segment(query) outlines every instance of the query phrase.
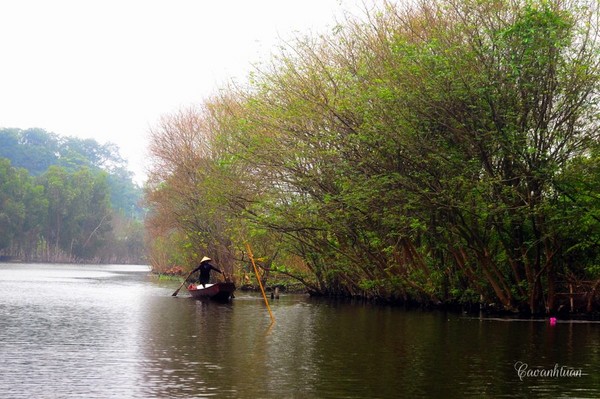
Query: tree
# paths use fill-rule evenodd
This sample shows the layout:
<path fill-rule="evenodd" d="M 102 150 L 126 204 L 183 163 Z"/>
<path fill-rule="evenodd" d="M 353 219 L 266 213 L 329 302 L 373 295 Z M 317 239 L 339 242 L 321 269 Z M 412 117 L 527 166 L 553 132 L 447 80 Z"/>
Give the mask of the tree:
<path fill-rule="evenodd" d="M 492 302 L 500 308 L 538 313 L 556 311 L 566 303 L 561 296 L 575 282 L 583 284 L 589 303 L 598 292 L 597 257 L 597 168 L 599 63 L 597 33 L 598 2 L 585 0 L 423 1 L 407 5 L 386 4 L 386 8 L 368 15 L 367 21 L 350 20 L 327 36 L 299 39 L 283 47 L 270 66 L 252 74 L 247 87 L 230 87 L 202 108 L 202 137 L 164 134 L 154 142 L 164 164 L 156 163 L 159 179 L 151 192 L 154 210 L 166 227 L 154 235 L 163 238 L 167 233 L 198 230 L 182 226 L 198 217 L 209 221 L 216 214 L 235 228 L 220 229 L 219 241 L 238 249 L 241 240 L 256 237 L 268 244 L 271 255 L 302 258 L 311 277 L 300 277 L 313 292 L 330 295 L 352 295 L 423 302 Z M 191 149 L 201 144 L 206 156 L 198 158 Z M 564 223 L 567 218 L 580 222 L 581 226 Z"/>
<path fill-rule="evenodd" d="M 69 260 L 74 259 L 94 259 L 98 249 L 102 244 L 106 234 L 111 230 L 110 224 L 111 216 L 107 178 L 106 174 L 93 175 L 88 169 L 82 169 L 74 174 L 68 174 L 64 168 L 52 166 L 42 178 L 42 184 L 45 186 L 49 202 L 48 220 L 46 238 L 55 257 L 65 257 Z"/>
<path fill-rule="evenodd" d="M 456 242 L 461 242 L 468 249 L 458 256 L 460 268 L 469 274 L 468 258 L 472 256 L 498 301 L 509 309 L 525 301 L 529 310 L 556 309 L 557 273 L 557 256 L 560 244 L 548 219 L 555 175 L 566 168 L 572 158 L 586 154 L 589 144 L 598 140 L 596 93 L 598 89 L 596 43 L 590 35 L 590 14 L 573 6 L 569 9 L 561 8 L 558 2 L 497 3 L 487 2 L 477 4 L 448 2 L 449 8 L 426 7 L 423 11 L 427 25 L 426 47 L 413 64 L 407 81 L 418 83 L 408 106 L 419 111 L 419 129 L 425 133 L 419 147 L 429 149 L 427 168 L 459 172 L 444 179 L 442 173 L 433 174 L 429 185 L 437 188 L 421 198 L 435 198 L 433 205 L 446 211 L 435 220 L 448 223 L 446 249 L 452 252 Z"/>
<path fill-rule="evenodd" d="M 143 227 L 140 221 L 144 214 L 140 202 L 142 191 L 132 180 L 132 173 L 126 170 L 126 163 L 119 154 L 118 147 L 110 143 L 102 145 L 93 140 L 58 136 L 40 129 L 0 129 L 0 158 L 12 161 L 4 165 L 5 178 L 1 216 L 5 230 L 0 234 L 3 254 L 25 260 L 60 261 L 84 261 L 141 262 L 143 258 Z M 129 223 L 119 222 L 120 230 L 113 230 L 110 223 L 113 218 L 138 219 Z M 131 254 L 124 253 L 126 248 L 132 248 Z M 116 249 L 111 255 L 110 246 Z"/>
<path fill-rule="evenodd" d="M 113 208 L 131 217 L 142 218 L 144 213 L 139 204 L 142 196 L 142 190 L 133 181 L 133 174 L 126 169 L 126 161 L 121 157 L 118 147 L 112 143 L 101 144 L 92 139 L 83 139 L 72 137 L 62 137 L 56 134 L 47 132 L 42 129 L 0 129 L 0 156 L 11 160 L 13 166 L 27 169 L 33 176 L 39 176 L 46 172 L 50 166 L 54 165 L 63 167 L 69 172 L 76 172 L 85 167 L 95 172 L 106 171 L 109 175 L 109 182 L 111 189 L 111 200 Z"/>
<path fill-rule="evenodd" d="M 179 251 L 170 250 L 171 256 L 170 263 L 181 263 L 190 264 L 198 261 L 204 254 L 209 254 L 228 270 L 231 266 L 230 240 L 224 232 L 226 226 L 218 207 L 213 203 L 208 179 L 214 167 L 214 161 L 211 146 L 212 137 L 202 110 L 190 108 L 162 118 L 159 125 L 151 131 L 150 151 L 154 164 L 149 179 L 146 200 L 152 210 L 147 218 L 147 227 L 151 235 L 162 240 L 155 239 L 152 250 L 155 267 L 165 267 L 160 253 L 170 246 L 178 247 Z"/>
<path fill-rule="evenodd" d="M 0 158 L 0 253 L 17 254 L 22 257 L 34 249 L 43 228 L 43 221 L 48 205 L 43 192 L 43 187 L 35 184 L 33 180 L 25 170 L 13 168 L 8 160 Z"/>

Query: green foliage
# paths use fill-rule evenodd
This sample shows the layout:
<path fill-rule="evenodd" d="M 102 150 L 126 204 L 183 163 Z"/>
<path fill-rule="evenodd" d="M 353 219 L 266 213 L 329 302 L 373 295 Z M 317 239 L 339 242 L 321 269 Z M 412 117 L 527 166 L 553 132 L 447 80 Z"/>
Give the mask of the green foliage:
<path fill-rule="evenodd" d="M 231 88 L 201 111 L 202 126 L 210 126 L 209 154 L 187 154 L 188 142 L 161 141 L 178 149 L 182 159 L 154 193 L 154 206 L 166 226 L 189 233 L 199 227 L 187 221 L 200 217 L 211 233 L 196 245 L 205 248 L 212 239 L 233 254 L 249 239 L 272 259 L 302 259 L 284 271 L 290 275 L 308 271 L 312 278 L 303 280 L 313 292 L 332 295 L 353 295 L 433 302 L 446 301 L 495 303 L 507 309 L 556 310 L 560 306 L 558 294 L 574 283 L 590 291 L 589 279 L 597 279 L 599 214 L 598 125 L 599 53 L 593 25 L 598 16 L 598 3 L 590 0 L 558 1 L 441 0 L 421 2 L 413 7 L 393 6 L 363 22 L 352 19 L 328 38 L 298 40 L 278 54 L 271 66 L 253 74 L 248 88 Z M 189 182 L 184 191 L 177 187 L 181 180 Z M 171 232 L 165 228 L 156 238 Z"/>
<path fill-rule="evenodd" d="M 96 173 L 107 172 L 111 193 L 111 204 L 114 209 L 122 212 L 129 217 L 142 218 L 144 213 L 139 201 L 142 197 L 142 190 L 133 182 L 132 175 L 126 168 L 126 161 L 120 156 L 118 147 L 113 143 L 101 144 L 92 139 L 83 139 L 72 137 L 62 137 L 39 128 L 25 130 L 0 128 L 0 158 L 9 159 L 14 167 L 27 169 L 32 176 L 40 176 L 48 171 L 51 166 L 60 166 L 70 173 L 74 173 L 83 168 L 88 168 Z"/>
<path fill-rule="evenodd" d="M 123 223 L 121 215 L 127 213 L 128 218 L 135 217 L 140 194 L 131 181 L 131 176 L 123 167 L 123 161 L 118 155 L 118 149 L 112 145 L 101 146 L 93 140 L 65 139 L 39 129 L 1 129 L 0 134 L 0 245 L 0 254 L 24 260 L 65 261 L 123 262 L 140 261 L 143 256 L 143 226 L 138 222 Z"/>
<path fill-rule="evenodd" d="M 36 240 L 42 229 L 44 217 L 48 207 L 48 202 L 44 195 L 42 186 L 36 185 L 25 170 L 13 168 L 8 160 L 0 158 L 0 251 L 9 249 L 13 246 L 21 247 L 27 245 L 27 240 Z"/>

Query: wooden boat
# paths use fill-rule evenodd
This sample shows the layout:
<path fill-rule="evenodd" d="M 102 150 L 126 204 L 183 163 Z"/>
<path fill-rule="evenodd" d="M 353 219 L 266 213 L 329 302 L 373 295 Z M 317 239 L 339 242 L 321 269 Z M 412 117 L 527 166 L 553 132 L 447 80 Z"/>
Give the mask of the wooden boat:
<path fill-rule="evenodd" d="M 204 289 L 201 284 L 192 284 L 188 285 L 187 289 L 191 296 L 196 299 L 211 299 L 215 300 L 226 301 L 233 297 L 233 293 L 235 290 L 235 284 L 231 282 L 221 282 L 214 284 L 206 284 Z"/>

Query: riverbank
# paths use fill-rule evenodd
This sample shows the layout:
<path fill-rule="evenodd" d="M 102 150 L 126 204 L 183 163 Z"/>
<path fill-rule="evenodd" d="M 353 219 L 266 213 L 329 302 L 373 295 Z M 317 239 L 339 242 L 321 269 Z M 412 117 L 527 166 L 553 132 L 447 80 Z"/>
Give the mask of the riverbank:
<path fill-rule="evenodd" d="M 297 281 L 276 279 L 276 281 L 268 281 L 263 285 L 267 294 L 275 296 L 275 291 L 279 294 L 305 294 L 317 298 L 341 300 L 350 303 L 363 304 L 367 303 L 382 306 L 387 306 L 409 310 L 418 310 L 441 311 L 480 317 L 482 314 L 486 317 L 527 320 L 556 318 L 561 320 L 600 321 L 600 311 L 587 312 L 576 310 L 572 311 L 566 306 L 561 307 L 557 312 L 541 313 L 532 313 L 525 310 L 507 310 L 495 304 L 476 303 L 440 302 L 436 303 L 430 302 L 421 303 L 415 300 L 375 298 L 369 298 L 361 296 L 338 296 L 316 295 L 308 291 L 306 287 Z M 175 269 L 167 273 L 152 273 L 157 279 L 161 280 L 182 282 L 185 274 L 182 270 Z M 247 282 L 238 286 L 238 290 L 246 292 L 260 292 L 260 285 Z"/>

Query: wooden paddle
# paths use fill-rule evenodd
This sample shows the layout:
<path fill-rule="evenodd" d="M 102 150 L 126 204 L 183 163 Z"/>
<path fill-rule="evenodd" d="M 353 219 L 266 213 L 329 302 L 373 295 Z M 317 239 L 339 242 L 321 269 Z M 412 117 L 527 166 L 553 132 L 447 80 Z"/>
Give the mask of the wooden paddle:
<path fill-rule="evenodd" d="M 184 280 L 177 290 L 171 295 L 173 296 L 177 296 L 178 293 L 183 286 L 186 282 L 188 278 L 192 275 L 193 271 L 188 274 L 188 275 Z"/>

